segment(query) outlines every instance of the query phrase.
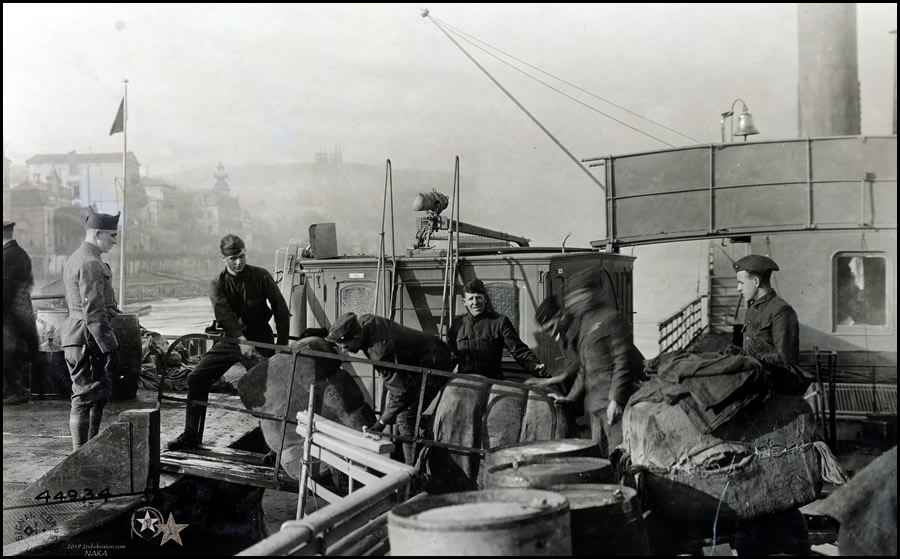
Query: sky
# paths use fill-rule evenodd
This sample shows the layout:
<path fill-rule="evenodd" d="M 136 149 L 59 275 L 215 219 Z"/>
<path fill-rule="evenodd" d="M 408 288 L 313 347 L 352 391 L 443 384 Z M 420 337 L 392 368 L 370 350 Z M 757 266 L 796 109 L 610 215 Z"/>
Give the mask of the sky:
<path fill-rule="evenodd" d="M 496 205 L 501 224 L 544 245 L 562 242 L 555 219 L 537 220 L 538 232 L 521 231 L 521 213 L 536 206 L 566 214 L 573 235 L 568 244 L 584 246 L 603 235 L 603 219 L 595 214 L 603 191 L 444 35 L 433 19 L 596 95 L 688 136 L 680 136 L 569 87 L 553 82 L 597 111 L 571 101 L 460 39 L 466 49 L 578 158 L 625 153 L 720 141 L 720 113 L 741 97 L 754 115 L 760 140 L 797 137 L 797 8 L 795 4 L 442 4 L 427 5 L 271 4 L 3 4 L 3 137 L 5 154 L 18 163 L 37 153 L 122 151 L 122 136 L 108 133 L 128 79 L 128 150 L 136 152 L 145 172 L 158 175 L 199 167 L 310 162 L 317 151 L 341 149 L 345 161 L 382 165 L 389 158 L 395 167 L 453 170 L 454 156 L 460 156 L 462 204 Z M 896 4 L 858 4 L 858 29 L 863 134 L 890 134 L 895 40 Z M 466 193 L 466 178 L 491 187 Z M 640 133 L 596 112 L 601 111 L 646 133 Z M 522 67 L 549 82 L 547 75 Z"/>
<path fill-rule="evenodd" d="M 466 204 L 496 206 L 499 229 L 531 237 L 538 245 L 561 243 L 559 220 L 545 214 L 528 224 L 537 231 L 522 231 L 522 214 L 538 207 L 565 218 L 570 247 L 603 237 L 602 190 L 446 37 L 433 19 L 578 87 L 685 135 L 680 136 L 519 64 L 524 69 L 594 108 L 589 109 L 547 88 L 461 39 L 456 39 L 576 157 L 582 158 L 720 141 L 720 113 L 741 97 L 753 114 L 762 140 L 797 137 L 797 6 L 793 4 L 439 4 L 430 5 L 270 4 L 3 4 L 3 137 L 5 154 L 16 164 L 37 153 L 122 151 L 122 136 L 108 133 L 128 79 L 128 149 L 137 153 L 143 172 L 158 175 L 202 167 L 311 162 L 316 151 L 341 149 L 345 161 L 368 164 L 453 171 L 454 156 L 460 156 L 463 221 Z M 897 4 L 859 4 L 857 17 L 863 134 L 890 134 Z M 466 178 L 483 186 L 478 191 L 466 192 Z"/>

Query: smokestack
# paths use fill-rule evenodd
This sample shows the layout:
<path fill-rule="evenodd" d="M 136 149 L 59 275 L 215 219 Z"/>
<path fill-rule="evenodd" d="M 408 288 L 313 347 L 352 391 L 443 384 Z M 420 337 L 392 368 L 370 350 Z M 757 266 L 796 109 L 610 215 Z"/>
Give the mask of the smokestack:
<path fill-rule="evenodd" d="M 860 134 L 860 107 L 856 29 L 856 3 L 798 3 L 799 49 L 799 137 L 854 135 Z"/>

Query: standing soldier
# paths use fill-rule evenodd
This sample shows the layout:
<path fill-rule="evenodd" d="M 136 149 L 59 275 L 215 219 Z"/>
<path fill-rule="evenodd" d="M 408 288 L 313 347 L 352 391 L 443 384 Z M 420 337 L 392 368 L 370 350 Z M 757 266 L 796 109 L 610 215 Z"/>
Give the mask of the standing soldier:
<path fill-rule="evenodd" d="M 30 297 L 34 281 L 31 260 L 26 252 L 13 238 L 15 221 L 3 221 L 3 382 L 3 405 L 18 405 L 30 402 L 30 389 L 25 383 L 38 348 L 38 339 L 34 313 Z"/>
<path fill-rule="evenodd" d="M 112 379 L 118 368 L 118 342 L 111 322 L 117 313 L 117 303 L 112 283 L 111 268 L 102 260 L 101 255 L 109 252 L 117 243 L 118 215 L 96 213 L 89 206 L 86 221 L 86 237 L 84 243 L 70 256 L 65 265 L 63 277 L 69 314 L 61 326 L 60 337 L 72 381 L 70 424 L 73 447 L 75 451 L 99 432 L 104 406 L 111 396 Z"/>
<path fill-rule="evenodd" d="M 501 367 L 504 346 L 521 367 L 537 376 L 544 376 L 544 367 L 530 349 L 520 338 L 509 318 L 490 309 L 484 282 L 478 279 L 472 279 L 464 287 L 464 303 L 467 313 L 456 317 L 448 336 L 448 343 L 458 363 L 458 372 L 462 374 L 475 374 L 498 380 L 504 379 Z"/>
<path fill-rule="evenodd" d="M 342 350 L 350 352 L 363 351 L 368 359 L 446 371 L 452 370 L 452 361 L 449 347 L 438 338 L 401 325 L 387 318 L 366 314 L 359 317 L 354 313 L 345 313 L 334 322 L 326 339 L 339 346 Z M 423 375 L 404 371 L 385 369 L 379 371 L 383 378 L 388 399 L 380 418 L 369 430 L 382 431 L 386 425 L 397 424 L 398 435 L 413 438 Z M 429 375 L 426 382 L 422 407 L 423 412 L 448 380 L 445 376 Z M 403 442 L 403 450 L 405 462 L 411 465 L 415 463 L 412 443 Z"/>
<path fill-rule="evenodd" d="M 225 267 L 211 283 L 211 297 L 216 321 L 226 337 L 236 339 L 238 343 L 222 340 L 214 344 L 188 376 L 188 400 L 207 403 L 211 386 L 236 363 L 241 362 L 248 370 L 260 361 L 261 357 L 269 357 L 275 353 L 272 349 L 258 348 L 240 343 L 248 341 L 271 344 L 276 340 L 269 322 L 274 315 L 277 334 L 277 345 L 286 345 L 289 341 L 290 311 L 272 276 L 266 269 L 246 264 L 245 244 L 237 235 L 229 234 L 220 240 L 220 249 Z M 201 445 L 207 406 L 189 403 L 186 408 L 185 431 L 167 445 L 168 450 L 194 449 Z"/>
<path fill-rule="evenodd" d="M 760 255 L 748 255 L 735 262 L 737 289 L 747 303 L 747 309 L 743 329 L 743 340 L 742 354 L 757 358 L 769 373 L 776 390 L 787 393 L 802 393 L 810 383 L 805 374 L 799 367 L 799 324 L 797 312 L 771 288 L 771 273 L 780 269 L 772 259 Z"/>

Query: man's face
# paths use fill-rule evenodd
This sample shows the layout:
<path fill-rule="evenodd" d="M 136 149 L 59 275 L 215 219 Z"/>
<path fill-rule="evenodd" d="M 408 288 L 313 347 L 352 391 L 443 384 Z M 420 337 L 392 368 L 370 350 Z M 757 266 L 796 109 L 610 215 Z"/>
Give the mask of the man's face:
<path fill-rule="evenodd" d="M 759 278 L 744 270 L 742 270 L 737 272 L 736 276 L 737 282 L 737 290 L 747 302 L 755 299 L 759 290 Z"/>
<path fill-rule="evenodd" d="M 237 275 L 242 273 L 246 265 L 246 251 L 244 248 L 239 254 L 228 256 L 223 255 L 222 257 L 230 274 Z"/>
<path fill-rule="evenodd" d="M 474 317 L 476 317 L 483 313 L 486 309 L 486 298 L 483 294 L 466 292 L 464 295 L 464 304 L 468 312 Z"/>
<path fill-rule="evenodd" d="M 96 235 L 97 245 L 100 249 L 102 253 L 109 253 L 117 243 L 118 232 L 114 230 L 111 231 L 107 230 L 98 230 Z"/>
<path fill-rule="evenodd" d="M 362 337 L 360 333 L 346 338 L 343 338 L 334 343 L 343 351 L 350 353 L 354 353 L 358 352 L 361 348 L 361 343 Z"/>

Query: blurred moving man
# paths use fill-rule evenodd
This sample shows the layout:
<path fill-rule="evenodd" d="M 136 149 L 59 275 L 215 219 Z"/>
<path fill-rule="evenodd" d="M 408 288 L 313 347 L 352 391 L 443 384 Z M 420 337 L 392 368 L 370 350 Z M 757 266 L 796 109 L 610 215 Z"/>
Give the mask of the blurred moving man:
<path fill-rule="evenodd" d="M 69 314 L 60 327 L 60 339 L 72 381 L 72 389 L 70 421 L 73 449 L 76 450 L 99 432 L 104 407 L 111 395 L 113 378 L 118 369 L 118 342 L 111 322 L 118 313 L 116 296 L 113 289 L 111 268 L 100 258 L 117 244 L 119 215 L 98 214 L 89 206 L 86 221 L 86 239 L 69 258 L 64 267 L 63 277 Z"/>
<path fill-rule="evenodd" d="M 289 338 L 290 314 L 289 309 L 271 274 L 265 269 L 247 264 L 245 244 L 238 236 L 230 234 L 221 238 L 220 249 L 225 268 L 211 283 L 211 299 L 217 324 L 223 329 L 225 337 L 236 339 L 238 343 L 223 340 L 215 343 L 188 376 L 188 400 L 207 403 L 211 386 L 235 364 L 241 362 L 248 371 L 262 359 L 274 354 L 273 350 L 256 348 L 239 342 L 249 341 L 272 344 L 286 345 Z M 201 445 L 207 406 L 188 402 L 186 409 L 185 431 L 167 445 L 168 450 L 197 449 Z M 269 322 L 274 315 L 277 334 L 277 343 Z"/>
<path fill-rule="evenodd" d="M 29 403 L 30 399 L 30 389 L 27 385 L 27 380 L 38 349 L 38 338 L 34 312 L 30 297 L 34 282 L 31 259 L 27 253 L 13 238 L 15 222 L 3 220 L 3 239 L 3 406 Z"/>

